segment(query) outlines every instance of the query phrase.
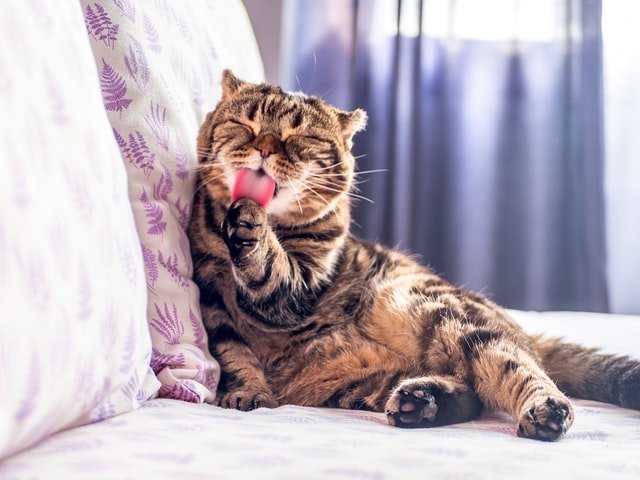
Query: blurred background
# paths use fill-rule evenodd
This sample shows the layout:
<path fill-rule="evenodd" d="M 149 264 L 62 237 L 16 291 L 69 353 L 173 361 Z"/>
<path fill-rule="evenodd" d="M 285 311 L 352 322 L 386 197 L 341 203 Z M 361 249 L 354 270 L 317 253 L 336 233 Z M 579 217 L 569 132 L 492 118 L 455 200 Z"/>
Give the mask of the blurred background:
<path fill-rule="evenodd" d="M 507 307 L 540 310 L 581 310 L 640 314 L 640 1 L 626 0 L 245 0 L 258 40 L 268 81 L 319 96 L 343 109 L 364 108 L 369 114 L 369 128 L 355 138 L 359 170 L 386 170 L 360 175 L 360 194 L 374 202 L 358 201 L 354 213 L 354 230 L 360 236 L 412 252 L 453 283 L 482 292 Z"/>

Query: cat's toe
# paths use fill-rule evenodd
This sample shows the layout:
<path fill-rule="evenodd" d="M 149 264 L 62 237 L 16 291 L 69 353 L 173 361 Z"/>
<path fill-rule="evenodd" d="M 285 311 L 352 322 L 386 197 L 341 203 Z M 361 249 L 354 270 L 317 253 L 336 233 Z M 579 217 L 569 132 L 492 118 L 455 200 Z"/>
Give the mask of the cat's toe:
<path fill-rule="evenodd" d="M 220 405 L 225 408 L 235 409 L 243 411 L 248 411 L 263 407 L 266 408 L 276 408 L 278 405 L 272 394 L 265 391 L 247 388 L 248 389 L 243 389 L 235 390 L 224 395 L 220 401 Z"/>

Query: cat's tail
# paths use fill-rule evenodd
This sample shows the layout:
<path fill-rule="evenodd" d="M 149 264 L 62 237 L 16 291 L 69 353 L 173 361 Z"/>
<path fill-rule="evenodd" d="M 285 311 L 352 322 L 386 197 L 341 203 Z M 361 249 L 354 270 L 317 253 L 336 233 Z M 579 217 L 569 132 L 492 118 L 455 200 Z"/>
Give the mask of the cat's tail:
<path fill-rule="evenodd" d="M 567 343 L 560 339 L 540 336 L 531 336 L 534 344 L 541 358 L 544 370 L 557 384 L 559 389 L 570 396 L 616 404 L 627 408 L 640 409 L 640 362 L 625 356 L 603 354 L 593 348 L 586 348 L 576 344 Z"/>

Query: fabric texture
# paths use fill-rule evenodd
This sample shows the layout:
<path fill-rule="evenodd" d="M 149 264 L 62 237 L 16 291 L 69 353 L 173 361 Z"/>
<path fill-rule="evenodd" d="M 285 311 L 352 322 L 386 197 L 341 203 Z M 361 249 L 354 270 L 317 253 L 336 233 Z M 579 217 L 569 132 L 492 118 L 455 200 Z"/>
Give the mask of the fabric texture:
<path fill-rule="evenodd" d="M 361 193 L 376 203 L 359 202 L 354 212 L 356 231 L 364 237 L 412 251 L 454 283 L 489 294 L 497 302 L 515 308 L 608 311 L 604 215 L 601 2 L 576 0 L 527 2 L 427 1 L 384 1 L 321 0 L 316 2 L 293 2 L 289 16 L 286 59 L 291 59 L 285 86 L 318 94 L 343 108 L 361 107 L 368 111 L 370 120 L 366 131 L 354 139 L 360 170 L 387 170 L 362 176 Z"/>
<path fill-rule="evenodd" d="M 626 480 L 640 476 L 640 457 L 637 452 L 640 435 L 640 412 L 595 402 L 576 400 L 576 421 L 565 439 L 553 444 L 517 438 L 514 421 L 503 415 L 486 413 L 476 421 L 452 426 L 429 429 L 400 429 L 388 426 L 384 414 L 359 411 L 307 408 L 290 406 L 244 412 L 157 398 L 146 403 L 142 409 L 104 422 L 57 435 L 31 451 L 19 455 L 0 466 L 0 477 L 7 480 L 63 478 L 67 480 L 105 478 L 130 478 L 135 471 L 135 478 L 173 479 L 180 478 L 343 479 L 372 479 L 427 478 L 432 480 L 475 479 L 507 480 L 552 478 Z M 636 340 L 640 332 L 640 317 L 561 312 L 511 312 L 529 332 L 543 332 L 604 347 L 608 352 L 629 353 L 640 359 L 640 346 Z M 613 331 L 625 331 L 627 335 L 613 335 Z"/>
<path fill-rule="evenodd" d="M 197 161 L 195 148 L 198 129 L 207 112 L 213 109 L 220 96 L 220 79 L 223 68 L 232 68 L 239 77 L 254 81 L 262 81 L 262 66 L 250 25 L 240 1 L 148 2 L 134 2 L 130 0 L 96 1 L 81 0 L 87 31 L 99 73 L 104 103 L 128 172 L 130 197 L 142 246 L 149 295 L 148 318 L 153 346 L 152 366 L 162 384 L 159 395 L 194 402 L 214 402 L 220 368 L 207 351 L 207 336 L 202 323 L 199 305 L 199 293 L 191 278 L 193 269 L 186 230 L 189 225 Z"/>
<path fill-rule="evenodd" d="M 79 5 L 72 2 L 7 2 L 0 12 L 0 237 L 0 458 L 28 446 L 58 430 L 100 420 L 134 409 L 160 387 L 149 367 L 151 347 L 145 313 L 147 299 L 142 258 L 127 192 L 126 174 L 104 110 L 93 59 Z"/>
<path fill-rule="evenodd" d="M 0 476 L 5 480 L 46 480 L 54 478 L 69 480 L 90 480 L 118 478 L 152 478 L 156 480 L 252 478 L 279 480 L 351 480 L 355 479 L 388 480 L 415 478 L 434 480 L 499 480 L 557 478 L 588 480 L 632 480 L 640 476 L 640 462 L 636 448 L 640 440 L 640 412 L 582 400 L 575 401 L 576 420 L 567 437 L 554 444 L 517 438 L 513 420 L 503 415 L 486 414 L 474 422 L 430 429 L 399 429 L 387 425 L 384 414 L 358 411 L 287 406 L 243 412 L 156 398 L 134 412 L 101 423 L 63 432 L 43 444 L 0 465 Z"/>

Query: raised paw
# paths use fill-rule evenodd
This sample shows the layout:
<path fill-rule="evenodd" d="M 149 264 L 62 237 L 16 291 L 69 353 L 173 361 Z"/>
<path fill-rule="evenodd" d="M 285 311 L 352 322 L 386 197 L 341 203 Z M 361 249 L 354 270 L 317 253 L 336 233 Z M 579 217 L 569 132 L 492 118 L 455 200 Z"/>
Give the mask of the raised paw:
<path fill-rule="evenodd" d="M 429 426 L 436 418 L 439 409 L 436 399 L 436 391 L 440 390 L 437 385 L 430 383 L 413 380 L 409 380 L 402 383 L 392 394 L 386 405 L 385 410 L 389 424 L 395 426 L 407 428 Z"/>
<path fill-rule="evenodd" d="M 239 389 L 227 393 L 221 398 L 220 405 L 225 408 L 235 409 L 243 411 L 248 411 L 263 407 L 266 408 L 276 408 L 278 405 L 272 394 L 266 391 L 255 389 L 248 389 Z"/>
<path fill-rule="evenodd" d="M 223 225 L 223 238 L 228 248 L 232 258 L 237 258 L 247 254 L 264 235 L 267 225 L 267 216 L 265 211 L 261 206 L 251 199 L 239 199 L 231 205 L 226 215 Z"/>
<path fill-rule="evenodd" d="M 574 419 L 574 413 L 572 405 L 567 398 L 548 396 L 550 397 L 540 399 L 529 405 L 520 417 L 518 427 L 517 436 L 545 441 L 555 441 L 561 438 L 572 424 Z"/>

